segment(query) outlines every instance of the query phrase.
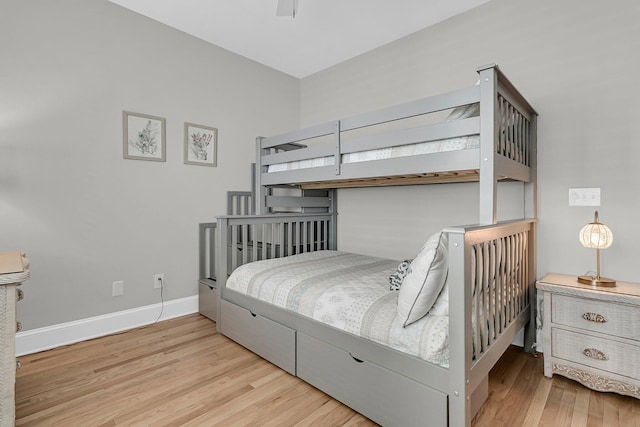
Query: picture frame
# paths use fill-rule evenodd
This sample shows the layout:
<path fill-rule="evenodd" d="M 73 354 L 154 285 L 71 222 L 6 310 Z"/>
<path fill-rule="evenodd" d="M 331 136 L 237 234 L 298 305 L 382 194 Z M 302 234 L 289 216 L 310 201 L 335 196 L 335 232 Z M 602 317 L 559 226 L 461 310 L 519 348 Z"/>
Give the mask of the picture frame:
<path fill-rule="evenodd" d="M 217 167 L 217 145 L 218 129 L 213 127 L 184 122 L 184 163 L 194 165 Z"/>
<path fill-rule="evenodd" d="M 127 111 L 123 111 L 123 159 L 143 160 L 165 162 L 166 160 L 166 123 L 165 118 L 156 116 Z"/>

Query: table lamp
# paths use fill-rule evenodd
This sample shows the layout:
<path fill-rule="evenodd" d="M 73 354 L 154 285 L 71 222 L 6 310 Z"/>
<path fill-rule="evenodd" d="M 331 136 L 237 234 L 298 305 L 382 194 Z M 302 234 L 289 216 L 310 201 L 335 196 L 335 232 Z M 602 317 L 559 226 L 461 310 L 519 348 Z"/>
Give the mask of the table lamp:
<path fill-rule="evenodd" d="M 594 286 L 613 287 L 616 283 L 614 279 L 604 278 L 600 276 L 600 249 L 608 248 L 613 243 L 613 236 L 611 230 L 605 225 L 599 222 L 598 212 L 595 210 L 594 221 L 584 226 L 581 230 L 579 236 L 581 244 L 585 247 L 590 248 L 596 248 L 596 253 L 597 265 L 596 276 L 578 276 L 578 282 Z"/>

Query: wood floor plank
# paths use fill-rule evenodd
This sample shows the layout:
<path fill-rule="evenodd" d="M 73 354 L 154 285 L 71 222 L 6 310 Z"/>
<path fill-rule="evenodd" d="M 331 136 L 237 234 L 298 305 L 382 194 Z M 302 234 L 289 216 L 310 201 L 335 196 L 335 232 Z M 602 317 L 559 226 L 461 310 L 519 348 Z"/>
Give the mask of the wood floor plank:
<path fill-rule="evenodd" d="M 631 427 L 640 427 L 640 400 L 634 399 L 623 399 L 620 405 L 619 412 L 620 410 L 620 417 L 619 421 L 620 425 L 623 425 Z"/>
<path fill-rule="evenodd" d="M 544 378 L 540 378 L 534 394 L 531 398 L 530 404 L 524 419 L 523 425 L 538 425 L 542 419 L 543 413 L 546 408 L 545 404 L 549 400 L 554 403 L 559 403 L 562 395 L 562 391 L 554 387 L 554 393 L 551 393 L 553 381 Z M 558 411 L 559 404 L 558 406 L 554 412 L 554 420 L 556 420 Z"/>
<path fill-rule="evenodd" d="M 17 372 L 16 399 L 17 426 L 218 426 L 237 425 L 294 426 L 372 426 L 376 424 L 306 383 L 278 368 L 215 331 L 215 323 L 197 314 L 162 322 L 142 328 L 22 357 L 23 368 Z M 535 357 L 511 346 L 491 371 L 489 378 L 489 398 L 472 422 L 473 427 L 525 426 L 555 426 L 562 427 L 609 426 L 640 427 L 640 400 L 626 396 L 592 391 L 573 381 L 556 375 L 551 379 L 543 377 L 542 356 Z"/>
<path fill-rule="evenodd" d="M 591 393 L 589 389 L 582 387 L 578 386 L 576 390 L 576 395 L 575 404 L 573 410 L 572 418 L 570 427 L 586 427 L 588 418 L 590 397 Z"/>

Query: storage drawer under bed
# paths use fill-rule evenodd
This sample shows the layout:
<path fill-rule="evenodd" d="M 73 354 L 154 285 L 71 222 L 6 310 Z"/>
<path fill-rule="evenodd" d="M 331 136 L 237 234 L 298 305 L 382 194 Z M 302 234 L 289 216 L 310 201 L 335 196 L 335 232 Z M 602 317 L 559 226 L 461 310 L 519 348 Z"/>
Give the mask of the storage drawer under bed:
<path fill-rule="evenodd" d="M 362 360 L 346 351 L 298 331 L 297 342 L 298 365 L 297 372 L 299 377 L 382 425 L 414 426 L 433 425 L 447 425 L 447 395 L 366 360 Z"/>
<path fill-rule="evenodd" d="M 262 316 L 252 313 L 248 310 L 222 299 L 219 304 L 221 309 L 219 331 L 226 336 L 230 338 L 279 367 L 293 375 L 296 375 L 296 331 Z"/>

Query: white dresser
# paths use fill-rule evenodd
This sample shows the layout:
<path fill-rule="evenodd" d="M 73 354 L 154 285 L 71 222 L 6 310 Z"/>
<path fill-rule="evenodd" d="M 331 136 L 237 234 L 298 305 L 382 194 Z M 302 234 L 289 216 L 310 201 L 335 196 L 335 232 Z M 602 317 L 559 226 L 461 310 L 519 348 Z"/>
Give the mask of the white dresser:
<path fill-rule="evenodd" d="M 640 284 L 620 282 L 614 288 L 598 288 L 578 283 L 576 276 L 556 274 L 548 274 L 537 282 L 537 288 L 543 299 L 542 311 L 543 329 L 544 375 L 550 377 L 555 373 L 573 379 L 594 390 L 613 392 L 640 398 Z"/>
<path fill-rule="evenodd" d="M 15 355 L 15 334 L 21 328 L 16 319 L 16 302 L 22 299 L 23 292 L 17 287 L 24 281 L 29 278 L 28 261 L 22 252 L 0 252 L 0 259 L 0 426 L 15 426 L 15 378 L 17 362 Z"/>

